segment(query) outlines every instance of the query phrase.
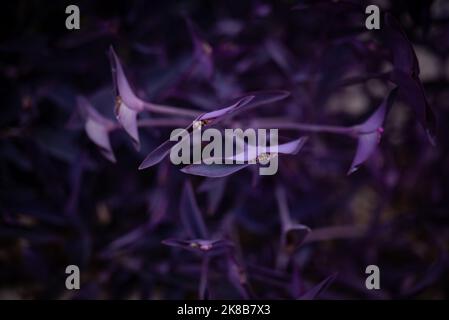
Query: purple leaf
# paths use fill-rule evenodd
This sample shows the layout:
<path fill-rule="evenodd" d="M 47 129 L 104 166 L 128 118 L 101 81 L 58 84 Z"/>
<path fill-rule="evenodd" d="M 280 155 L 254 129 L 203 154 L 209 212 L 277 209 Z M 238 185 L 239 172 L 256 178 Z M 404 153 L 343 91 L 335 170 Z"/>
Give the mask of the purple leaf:
<path fill-rule="evenodd" d="M 199 186 L 198 191 L 207 193 L 208 206 L 207 213 L 210 214 L 214 214 L 224 195 L 227 182 L 227 178 L 221 179 L 205 179 L 203 183 Z"/>
<path fill-rule="evenodd" d="M 310 227 L 300 224 L 292 224 L 285 227 L 282 238 L 283 247 L 287 249 L 287 251 L 292 252 L 296 250 L 304 241 L 307 236 L 311 231 Z"/>
<path fill-rule="evenodd" d="M 201 125 L 201 127 L 209 126 L 216 122 L 221 121 L 224 116 L 232 114 L 234 110 L 239 108 L 240 106 L 253 98 L 252 96 L 248 96 L 250 97 L 245 97 L 239 100 L 231 106 L 204 114 L 200 116 L 190 125 L 186 129 L 183 129 L 190 133 L 179 141 L 174 141 L 168 140 L 164 142 L 157 148 L 151 152 L 147 156 L 144 160 L 139 167 L 139 171 L 155 165 L 162 161 L 165 157 L 169 155 L 171 148 L 178 144 L 184 141 L 191 138 L 191 132 L 193 129 L 193 124 Z"/>
<path fill-rule="evenodd" d="M 241 170 L 250 164 L 209 164 L 211 165 L 203 164 L 192 164 L 181 169 L 180 171 L 189 174 L 208 177 L 215 178 L 224 177 L 232 174 L 236 172 Z"/>
<path fill-rule="evenodd" d="M 274 61 L 287 76 L 293 77 L 294 74 L 297 68 L 295 61 L 295 57 L 292 54 L 287 48 L 287 47 L 282 44 L 282 42 L 275 38 L 273 38 L 266 41 L 264 46 L 271 57 Z"/>
<path fill-rule="evenodd" d="M 390 73 L 391 81 L 397 84 L 399 88 L 402 97 L 413 109 L 418 118 L 419 121 L 426 132 L 428 138 L 432 145 L 435 145 L 436 125 L 436 119 L 434 113 L 427 100 L 422 83 L 419 79 L 410 76 L 399 70 Z"/>
<path fill-rule="evenodd" d="M 393 64 L 395 69 L 403 72 L 411 76 L 412 75 L 418 76 L 420 71 L 418 61 L 412 45 L 408 39 L 405 33 L 396 19 L 389 13 L 385 13 L 385 33 L 389 47 L 390 47 L 393 60 Z"/>
<path fill-rule="evenodd" d="M 225 159 L 230 160 L 241 162 L 248 162 L 252 163 L 262 161 L 262 158 L 270 158 L 270 156 L 275 155 L 279 153 L 284 154 L 297 154 L 306 142 L 308 138 L 306 137 L 301 137 L 301 138 L 282 144 L 274 146 L 262 147 L 255 146 L 251 145 L 245 143 L 244 151 L 236 155 L 225 158 Z"/>
<path fill-rule="evenodd" d="M 200 115 L 193 123 L 204 128 L 220 122 L 225 119 L 233 116 L 239 112 L 265 104 L 271 103 L 286 98 L 289 94 L 288 92 L 280 90 L 272 90 L 270 91 L 263 91 L 251 93 L 236 99 L 229 105 L 220 109 Z M 182 141 L 173 141 L 167 140 L 149 154 L 146 157 L 139 167 L 140 170 L 156 165 L 166 157 L 170 152 L 171 148 Z M 190 133 L 193 129 L 193 124 L 184 129 Z"/>
<path fill-rule="evenodd" d="M 144 102 L 135 95 L 129 84 L 124 72 L 121 64 L 113 48 L 111 47 L 109 52 L 110 56 L 112 74 L 115 92 L 115 106 L 114 111 L 117 119 L 127 133 L 131 136 L 134 145 L 136 149 L 140 149 L 140 144 L 138 132 L 137 119 L 138 113 L 143 110 Z"/>
<path fill-rule="evenodd" d="M 177 144 L 183 142 L 181 141 L 175 141 L 167 140 L 160 145 L 150 153 L 147 156 L 143 161 L 137 169 L 142 170 L 148 168 L 157 164 L 163 160 L 170 152 L 171 148 L 175 146 Z"/>
<path fill-rule="evenodd" d="M 397 90 L 395 87 L 384 100 L 377 110 L 364 122 L 356 128 L 358 132 L 358 143 L 355 156 L 354 157 L 350 168 L 347 174 L 349 175 L 357 170 L 361 164 L 367 160 L 375 150 L 380 141 L 383 130 L 383 125 L 387 111 L 388 112 L 392 105 L 396 96 Z"/>
<path fill-rule="evenodd" d="M 266 148 L 258 148 L 255 146 L 246 145 L 246 151 L 227 158 L 236 161 L 246 162 L 242 164 L 203 164 L 205 163 L 197 164 L 191 164 L 180 170 L 183 172 L 189 174 L 215 178 L 227 176 L 243 169 L 251 164 L 257 163 L 268 160 L 273 156 L 275 156 L 279 153 L 288 154 L 297 154 L 298 152 L 303 146 L 307 140 L 307 137 L 300 137 L 302 138 L 283 144 L 277 146 L 277 151 L 275 146 L 270 146 Z"/>
<path fill-rule="evenodd" d="M 201 267 L 200 282 L 198 290 L 199 290 L 199 298 L 200 300 L 204 300 L 209 298 L 208 283 L 209 263 L 209 257 L 205 256 L 202 261 Z"/>
<path fill-rule="evenodd" d="M 201 121 L 205 124 L 202 125 L 211 125 L 219 121 L 222 121 L 225 117 L 229 117 L 237 112 L 244 106 L 248 104 L 255 97 L 250 95 L 251 96 L 245 96 L 239 99 L 231 105 L 220 109 L 209 112 L 199 116 L 195 121 Z"/>
<path fill-rule="evenodd" d="M 196 60 L 197 66 L 199 66 L 201 71 L 204 73 L 205 77 L 210 79 L 213 75 L 214 69 L 214 65 L 213 61 L 212 56 L 213 51 L 211 46 L 204 40 L 200 37 L 197 26 L 189 19 L 187 17 L 186 21 L 188 28 L 192 38 L 194 49 L 194 56 Z"/>
<path fill-rule="evenodd" d="M 290 213 L 288 206 L 286 193 L 284 188 L 279 185 L 276 189 L 276 196 L 281 224 L 282 231 L 281 236 L 281 248 L 289 253 L 293 253 L 304 241 L 307 236 L 311 231 L 311 229 L 303 224 L 295 223 L 291 220 Z"/>
<path fill-rule="evenodd" d="M 100 151 L 106 158 L 112 162 L 116 162 L 116 161 L 110 142 L 109 135 L 109 131 L 114 124 L 112 121 L 106 118 L 101 115 L 95 110 L 87 99 L 81 96 L 77 96 L 77 101 L 78 105 L 85 120 L 85 124 L 84 128 L 90 140 L 96 144 Z"/>
<path fill-rule="evenodd" d="M 289 96 L 289 92 L 281 90 L 268 90 L 264 91 L 250 92 L 245 94 L 245 95 L 235 99 L 227 106 L 214 111 L 209 112 L 202 115 L 197 118 L 198 121 L 203 121 L 209 125 L 223 120 L 229 117 L 234 116 L 238 113 L 243 111 L 247 111 L 253 108 L 263 105 L 268 104 L 284 99 Z"/>
<path fill-rule="evenodd" d="M 180 211 L 181 219 L 188 233 L 190 238 L 208 239 L 208 232 L 201 213 L 198 206 L 194 193 L 193 189 L 189 181 L 187 181 L 184 186 L 180 202 Z"/>
<path fill-rule="evenodd" d="M 220 254 L 229 249 L 233 247 L 232 241 L 220 239 L 216 240 L 196 239 L 189 240 L 173 239 L 167 239 L 162 241 L 163 244 L 173 247 L 177 247 L 183 249 L 193 252 L 201 253 L 202 254 L 213 255 Z"/>
<path fill-rule="evenodd" d="M 350 168 L 347 173 L 349 175 L 353 173 L 358 170 L 361 164 L 367 160 L 376 149 L 381 137 L 382 131 L 380 127 L 378 132 L 373 133 L 360 135 L 358 139 L 358 143 L 355 156 L 354 155 L 353 161 Z"/>
<path fill-rule="evenodd" d="M 136 96 L 133 90 L 132 90 L 124 72 L 122 65 L 112 46 L 111 45 L 109 52 L 114 89 L 116 97 L 120 97 L 121 103 L 127 107 L 136 111 L 142 111 L 144 103 L 141 99 Z"/>
<path fill-rule="evenodd" d="M 138 112 L 130 108 L 127 108 L 122 102 L 120 105 L 116 105 L 115 111 L 116 117 L 119 122 L 132 139 L 134 145 L 137 150 L 141 149 L 140 148 L 140 144 L 138 130 L 137 120 L 137 116 Z"/>
<path fill-rule="evenodd" d="M 336 279 L 337 275 L 338 274 L 333 274 L 312 288 L 310 289 L 297 299 L 302 300 L 313 300 L 317 298 L 321 293 L 327 289 L 332 282 Z"/>

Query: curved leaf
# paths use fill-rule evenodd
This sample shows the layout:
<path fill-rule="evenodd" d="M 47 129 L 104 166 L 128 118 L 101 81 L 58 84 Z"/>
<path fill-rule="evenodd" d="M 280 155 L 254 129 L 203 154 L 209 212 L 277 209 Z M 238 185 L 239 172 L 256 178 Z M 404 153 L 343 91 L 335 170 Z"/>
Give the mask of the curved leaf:
<path fill-rule="evenodd" d="M 386 115 L 393 103 L 397 93 L 397 88 L 394 88 L 384 100 L 377 110 L 364 122 L 360 125 L 356 127 L 359 134 L 358 139 L 357 149 L 350 168 L 347 173 L 348 175 L 356 171 L 360 166 L 363 163 L 368 159 L 375 150 L 380 141 L 383 130 L 383 125 Z"/>
<path fill-rule="evenodd" d="M 127 133 L 131 136 L 134 146 L 138 151 L 140 148 L 140 144 L 138 132 L 137 119 L 138 112 L 143 110 L 143 106 L 144 102 L 136 96 L 131 88 L 125 75 L 121 64 L 113 48 L 111 46 L 109 53 L 110 53 L 111 67 L 115 93 L 115 105 L 114 112 L 117 119 Z"/>
<path fill-rule="evenodd" d="M 180 202 L 179 210 L 180 210 L 181 221 L 183 222 L 185 228 L 188 232 L 190 238 L 208 239 L 208 233 L 202 214 L 199 209 L 194 193 L 193 189 L 189 181 L 187 181 L 184 186 Z"/>
<path fill-rule="evenodd" d="M 87 99 L 79 95 L 77 98 L 78 107 L 81 109 L 81 113 L 85 120 L 85 124 L 84 126 L 86 133 L 91 141 L 95 143 L 100 150 L 104 157 L 105 157 L 112 162 L 117 162 L 115 157 L 110 143 L 109 132 L 110 128 L 113 126 L 113 122 L 103 116 L 95 110 Z"/>

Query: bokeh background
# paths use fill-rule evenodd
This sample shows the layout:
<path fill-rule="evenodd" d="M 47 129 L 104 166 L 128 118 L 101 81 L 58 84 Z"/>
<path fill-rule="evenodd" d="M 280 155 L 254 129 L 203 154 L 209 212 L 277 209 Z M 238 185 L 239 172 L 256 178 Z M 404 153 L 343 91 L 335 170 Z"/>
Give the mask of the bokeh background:
<path fill-rule="evenodd" d="M 329 286 L 315 298 L 336 299 L 445 299 L 449 296 L 448 259 L 449 231 L 449 107 L 449 3 L 445 1 L 354 1 L 355 5 L 342 1 L 75 1 L 81 12 L 81 30 L 70 31 L 65 28 L 65 1 L 17 1 L 2 5 L 3 25 L 0 31 L 0 86 L 2 100 L 0 118 L 0 299 L 197 299 L 202 266 L 200 255 L 160 243 L 166 238 L 187 238 L 180 214 L 180 198 L 187 179 L 191 185 L 208 229 L 213 237 L 229 239 L 236 245 L 232 252 L 210 258 L 207 298 L 235 298 L 296 299 L 328 278 Z M 200 110 L 211 110 L 248 91 L 280 88 L 292 92 L 289 98 L 243 116 L 289 117 L 292 121 L 349 126 L 364 121 L 393 86 L 383 79 L 367 79 L 351 83 L 346 80 L 386 71 L 393 68 L 383 29 L 366 31 L 364 8 L 373 3 L 395 15 L 414 47 L 421 69 L 420 78 L 438 123 L 436 146 L 430 144 L 411 107 L 399 96 L 387 117 L 384 135 L 377 151 L 354 174 L 347 176 L 357 141 L 348 137 L 321 133 L 311 134 L 301 154 L 281 159 L 278 175 L 254 179 L 249 169 L 224 178 L 211 179 L 184 174 L 167 159 L 146 171 L 136 170 L 146 154 L 168 138 L 171 128 L 140 128 L 142 148 L 137 152 L 124 130 L 114 130 L 110 136 L 117 163 L 108 162 L 86 135 L 76 102 L 77 95 L 85 95 L 100 113 L 113 120 L 114 97 L 107 50 L 113 44 L 138 95 L 146 100 Z M 281 184 L 292 219 L 312 228 L 304 243 L 296 248 L 282 248 L 279 208 L 275 190 Z M 198 57 L 185 19 L 192 19 L 202 40 L 210 46 L 211 75 L 198 62 L 196 68 L 190 67 Z M 81 290 L 69 291 L 65 288 L 65 266 L 76 263 L 81 269 Z M 372 263 L 381 269 L 381 290 L 365 289 L 365 268 Z M 285 132 L 295 138 L 299 132 Z"/>

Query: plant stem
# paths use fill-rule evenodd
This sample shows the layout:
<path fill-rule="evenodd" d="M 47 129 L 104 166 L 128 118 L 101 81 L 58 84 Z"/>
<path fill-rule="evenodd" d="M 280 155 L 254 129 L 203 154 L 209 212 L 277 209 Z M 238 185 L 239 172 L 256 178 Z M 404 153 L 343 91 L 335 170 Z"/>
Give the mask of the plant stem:
<path fill-rule="evenodd" d="M 195 110 L 175 107 L 173 106 L 162 105 L 158 104 L 149 103 L 145 102 L 143 106 L 146 110 L 156 113 L 165 114 L 170 115 L 183 116 L 191 118 L 195 118 L 202 114 L 203 112 Z"/>

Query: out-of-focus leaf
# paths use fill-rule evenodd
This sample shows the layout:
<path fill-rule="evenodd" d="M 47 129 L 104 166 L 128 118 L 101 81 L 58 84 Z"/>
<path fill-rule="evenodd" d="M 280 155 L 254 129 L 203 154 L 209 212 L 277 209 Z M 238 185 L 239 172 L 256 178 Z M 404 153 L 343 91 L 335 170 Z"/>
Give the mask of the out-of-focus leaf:
<path fill-rule="evenodd" d="M 220 109 L 200 115 L 189 127 L 185 128 L 186 131 L 191 131 L 192 129 L 197 129 L 194 125 L 204 128 L 211 126 L 228 118 L 233 116 L 238 113 L 261 105 L 271 103 L 286 98 L 289 94 L 288 92 L 279 90 L 274 90 L 270 91 L 263 91 L 251 93 L 248 94 L 236 99 L 229 105 Z M 181 141 L 173 141 L 167 140 L 149 154 L 146 157 L 139 167 L 139 170 L 145 169 L 159 163 L 161 161 L 169 154 L 172 147 L 179 143 L 183 143 L 184 139 Z"/>
<path fill-rule="evenodd" d="M 196 60 L 198 69 L 204 74 L 206 78 L 210 79 L 213 75 L 214 71 L 214 64 L 212 54 L 213 54 L 213 50 L 209 43 L 202 39 L 199 34 L 198 27 L 193 23 L 191 19 L 186 19 L 187 25 L 193 42 L 194 52 L 194 56 Z"/>
<path fill-rule="evenodd" d="M 398 85 L 401 96 L 414 111 L 417 116 L 418 120 L 426 132 L 428 138 L 432 145 L 436 144 L 435 138 L 436 134 L 436 120 L 435 115 L 427 100 L 421 81 L 418 78 L 412 77 L 399 70 L 391 72 L 390 80 Z"/>
<path fill-rule="evenodd" d="M 223 253 L 223 251 L 233 247 L 233 243 L 227 240 L 215 240 L 197 239 L 189 240 L 171 239 L 167 239 L 162 241 L 162 243 L 169 246 L 176 247 L 188 250 L 194 252 L 198 252 L 213 255 Z"/>
<path fill-rule="evenodd" d="M 368 159 L 375 150 L 380 141 L 383 130 L 383 124 L 387 113 L 394 102 L 397 90 L 395 87 L 389 94 L 378 108 L 367 120 L 357 127 L 357 131 L 359 132 L 357 149 L 350 168 L 348 172 L 348 175 L 356 171 L 360 166 L 363 163 Z"/>
<path fill-rule="evenodd" d="M 184 186 L 184 188 L 181 197 L 179 210 L 180 210 L 181 221 L 182 221 L 188 233 L 190 238 L 197 239 L 208 239 L 208 233 L 202 214 L 199 209 L 194 193 L 191 183 L 187 181 Z"/>
<path fill-rule="evenodd" d="M 143 110 L 144 102 L 135 95 L 129 84 L 120 62 L 112 46 L 109 51 L 110 57 L 112 74 L 115 93 L 115 106 L 114 111 L 117 119 L 124 129 L 130 135 L 137 150 L 140 148 L 140 144 L 138 132 L 137 119 L 138 113 Z"/>

